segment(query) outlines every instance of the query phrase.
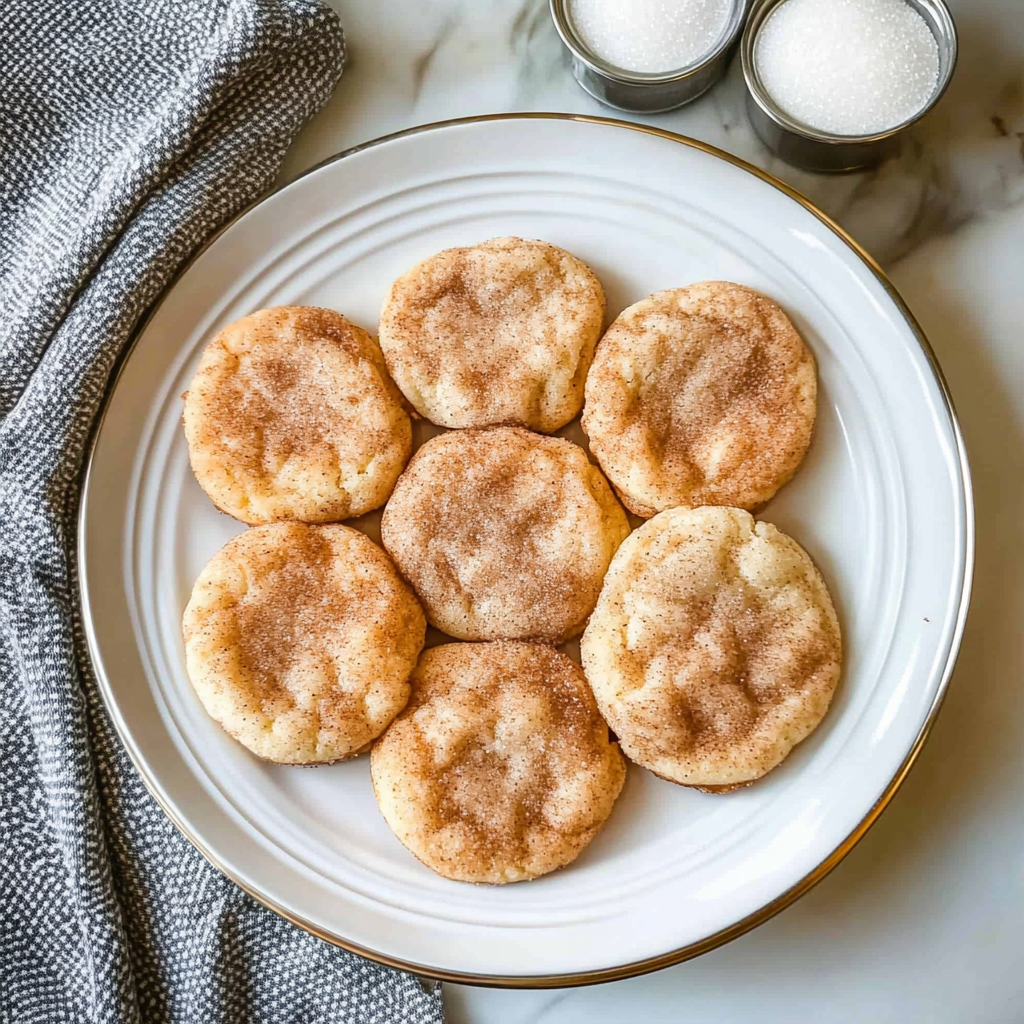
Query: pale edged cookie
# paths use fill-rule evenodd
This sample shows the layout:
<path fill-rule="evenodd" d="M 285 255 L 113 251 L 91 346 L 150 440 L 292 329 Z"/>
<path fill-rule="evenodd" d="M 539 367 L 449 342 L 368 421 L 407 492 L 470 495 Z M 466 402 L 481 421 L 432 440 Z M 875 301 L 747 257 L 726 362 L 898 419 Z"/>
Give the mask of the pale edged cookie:
<path fill-rule="evenodd" d="M 413 673 L 410 703 L 371 750 L 371 779 L 382 815 L 401 842 L 425 865 L 445 877 L 457 881 L 499 884 L 535 878 L 572 862 L 605 824 L 625 780 L 625 763 L 604 722 L 578 665 L 548 646 L 514 642 L 450 644 L 425 651 Z"/>
<path fill-rule="evenodd" d="M 547 242 L 510 237 L 493 239 L 473 246 L 447 249 L 422 261 L 395 281 L 383 305 L 379 327 L 380 343 L 391 374 L 405 396 L 421 415 L 437 425 L 453 428 L 518 425 L 549 434 L 573 420 L 583 404 L 584 381 L 603 325 L 606 303 L 602 287 L 591 270 L 575 256 Z"/>
<path fill-rule="evenodd" d="M 424 643 L 426 625 L 422 608 L 385 553 L 363 533 L 339 524 L 280 523 L 251 528 L 229 541 L 208 563 L 195 584 L 182 621 L 187 670 L 197 695 L 212 718 L 254 754 L 271 761 L 293 764 L 328 763 L 362 753 L 404 707 L 410 694 L 408 679 Z"/>
<path fill-rule="evenodd" d="M 191 465 L 199 483 L 219 509 L 250 525 L 285 520 L 328 522 L 359 516 L 383 504 L 411 452 L 411 423 L 398 390 L 390 379 L 379 348 L 368 333 L 334 311 L 312 307 L 274 307 L 253 313 L 227 326 L 207 345 L 185 398 L 183 418 Z"/>
<path fill-rule="evenodd" d="M 503 427 L 486 430 L 451 431 L 431 439 L 416 452 L 387 503 L 380 527 L 383 544 L 424 605 L 430 623 L 454 637 L 469 640 L 525 639 L 557 643 L 579 632 L 595 604 L 612 555 L 629 532 L 629 522 L 606 480 L 580 447 L 565 439 L 540 435 L 521 428 Z"/>
<path fill-rule="evenodd" d="M 627 757 L 671 782 L 717 791 L 744 785 L 765 775 L 817 727 L 829 707 L 841 670 L 841 631 L 827 588 L 809 556 L 790 536 L 736 508 L 705 507 L 662 511 L 629 536 L 613 559 L 599 601 L 581 641 L 582 664 L 599 706 Z"/>
<path fill-rule="evenodd" d="M 586 400 L 582 421 L 591 449 L 628 510 L 645 517 L 676 506 L 724 505 L 754 510 L 765 504 L 795 474 L 810 444 L 816 412 L 817 381 L 813 357 L 784 311 L 770 298 L 742 285 L 711 281 L 655 293 L 622 311 L 600 341 L 586 383 Z"/>

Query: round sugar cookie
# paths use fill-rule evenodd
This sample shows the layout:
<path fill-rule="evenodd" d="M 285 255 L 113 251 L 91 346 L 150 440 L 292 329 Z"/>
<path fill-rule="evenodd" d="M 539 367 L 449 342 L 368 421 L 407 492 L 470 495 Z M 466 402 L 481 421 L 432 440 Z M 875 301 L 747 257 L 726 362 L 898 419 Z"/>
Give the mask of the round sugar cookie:
<path fill-rule="evenodd" d="M 713 790 L 736 788 L 765 775 L 815 729 L 828 709 L 841 672 L 841 642 L 838 622 L 827 588 L 807 553 L 793 540 L 770 524 L 756 521 L 744 510 L 718 507 L 676 508 L 658 514 L 627 538 L 611 564 L 599 601 L 580 643 L 584 670 L 602 711 L 628 757 L 671 782 Z"/>
<path fill-rule="evenodd" d="M 311 307 L 277 307 L 258 311 L 225 327 L 207 346 L 184 400 L 184 425 L 192 468 L 201 486 L 221 510 L 250 525 L 285 520 L 328 522 L 361 515 L 384 503 L 411 452 L 411 425 L 398 390 L 391 381 L 378 346 L 368 334 L 335 311 Z"/>
<path fill-rule="evenodd" d="M 446 878 L 458 881 L 498 884 L 535 878 L 570 863 L 588 845 L 607 820 L 625 779 L 625 764 L 578 666 L 551 647 L 513 642 L 445 645 L 425 651 L 413 673 L 410 703 L 371 750 L 371 777 L 381 813 L 398 838 L 421 862 Z"/>
<path fill-rule="evenodd" d="M 504 427 L 487 430 L 452 431 L 431 439 L 417 451 L 388 501 L 381 524 L 382 542 L 423 603 L 430 623 L 452 636 L 468 640 L 525 639 L 557 643 L 579 632 L 594 606 L 612 555 L 629 532 L 629 521 L 604 478 L 580 447 L 564 439 L 535 434 L 522 428 Z"/>
<path fill-rule="evenodd" d="M 361 753 L 407 703 L 410 675 L 424 642 L 426 625 L 421 607 L 384 552 L 363 534 L 340 524 L 277 523 L 249 529 L 231 540 L 208 563 L 195 584 L 182 620 L 187 670 L 197 695 L 212 718 L 254 754 L 271 761 L 293 764 L 329 763 Z"/>
<path fill-rule="evenodd" d="M 499 237 L 473 246 L 444 250 L 418 264 L 395 281 L 384 303 L 379 328 L 381 347 L 394 380 L 417 411 L 433 423 L 452 428 L 519 425 L 550 434 L 572 420 L 582 407 L 584 382 L 604 321 L 605 297 L 598 279 L 584 263 L 564 250 L 542 241 Z"/>
<path fill-rule="evenodd" d="M 810 444 L 816 410 L 816 375 L 813 357 L 787 316 L 775 302 L 755 290 L 726 282 L 706 282 L 656 293 L 623 310 L 600 341 L 586 384 L 586 401 L 582 422 L 594 454 L 629 511 L 645 517 L 676 506 L 724 505 L 753 510 L 767 502 L 796 472 Z"/>

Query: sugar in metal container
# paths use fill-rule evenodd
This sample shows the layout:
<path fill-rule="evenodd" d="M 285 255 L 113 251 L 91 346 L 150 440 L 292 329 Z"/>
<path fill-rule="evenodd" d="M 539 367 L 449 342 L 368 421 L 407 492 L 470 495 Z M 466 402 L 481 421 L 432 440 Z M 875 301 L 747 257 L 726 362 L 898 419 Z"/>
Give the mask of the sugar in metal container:
<path fill-rule="evenodd" d="M 582 88 L 601 103 L 622 110 L 639 113 L 656 113 L 670 110 L 690 102 L 704 93 L 724 75 L 742 32 L 749 0 L 732 0 L 729 16 L 718 39 L 709 51 L 689 65 L 664 73 L 635 72 L 616 67 L 597 55 L 584 43 L 571 18 L 568 0 L 549 0 L 551 13 L 557 31 L 570 57 L 573 75 Z"/>
<path fill-rule="evenodd" d="M 755 0 L 743 33 L 740 47 L 743 70 L 747 91 L 747 109 L 750 120 L 759 137 L 781 159 L 795 166 L 818 172 L 840 172 L 861 170 L 875 165 L 898 150 L 902 136 L 937 104 L 952 78 L 957 58 L 957 33 L 951 13 L 943 0 L 904 0 L 922 17 L 935 38 L 938 49 L 938 78 L 933 92 L 927 103 L 911 117 L 888 129 L 868 135 L 839 135 L 817 129 L 796 120 L 781 109 L 765 87 L 757 68 L 756 49 L 758 34 L 770 15 L 784 0 Z"/>

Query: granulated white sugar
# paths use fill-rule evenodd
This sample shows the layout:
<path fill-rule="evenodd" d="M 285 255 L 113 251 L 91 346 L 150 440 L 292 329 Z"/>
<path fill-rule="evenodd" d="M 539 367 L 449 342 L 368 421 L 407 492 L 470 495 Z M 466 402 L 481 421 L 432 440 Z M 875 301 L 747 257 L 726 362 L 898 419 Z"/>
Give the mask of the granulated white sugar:
<path fill-rule="evenodd" d="M 569 0 L 568 9 L 569 18 L 583 43 L 596 55 L 616 67 L 632 72 L 663 73 L 679 70 L 695 62 L 713 49 L 725 30 L 733 4 L 731 0 Z"/>
<path fill-rule="evenodd" d="M 929 102 L 938 82 L 939 59 L 936 39 L 922 16 L 903 0 L 785 0 L 768 16 L 757 37 L 754 59 L 761 81 L 773 100 L 792 118 L 810 127 L 840 135 L 867 135 L 891 129 L 917 114 Z"/>

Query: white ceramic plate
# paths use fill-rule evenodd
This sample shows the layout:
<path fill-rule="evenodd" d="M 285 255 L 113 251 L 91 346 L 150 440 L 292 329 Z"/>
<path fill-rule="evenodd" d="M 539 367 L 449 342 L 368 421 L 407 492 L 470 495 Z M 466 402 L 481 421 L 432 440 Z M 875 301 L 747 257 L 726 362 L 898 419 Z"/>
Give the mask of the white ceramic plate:
<path fill-rule="evenodd" d="M 951 671 L 966 611 L 973 546 L 969 483 L 960 435 L 938 372 L 912 319 L 877 269 L 808 204 L 759 172 L 695 142 L 621 123 L 543 115 L 475 119 L 401 133 L 325 164 L 252 208 L 219 236 L 176 282 L 141 332 L 112 392 L 93 452 L 81 505 L 80 557 L 89 642 L 105 698 L 129 752 L 167 814 L 214 863 L 264 902 L 312 931 L 378 959 L 437 976 L 488 983 L 550 985 L 618 978 L 693 956 L 754 926 L 811 886 L 852 846 L 893 794 L 929 727 Z M 315 770 L 272 766 L 254 759 L 207 718 L 186 679 L 179 623 L 193 581 L 209 557 L 242 526 L 214 510 L 190 474 L 180 422 L 181 400 L 204 344 L 219 327 L 255 309 L 281 303 L 335 307 L 372 331 L 389 282 L 416 261 L 442 248 L 509 234 L 547 239 L 592 265 L 607 290 L 611 314 L 655 290 L 710 278 L 736 281 L 764 291 L 784 305 L 816 355 L 820 377 L 818 426 L 805 466 L 762 514 L 801 541 L 824 571 L 841 617 L 847 654 L 842 684 L 823 726 L 778 769 L 753 788 L 718 798 L 673 786 L 634 766 L 607 828 L 571 867 L 530 883 L 497 888 L 450 883 L 421 866 L 387 829 L 374 804 L 366 758 Z"/>

